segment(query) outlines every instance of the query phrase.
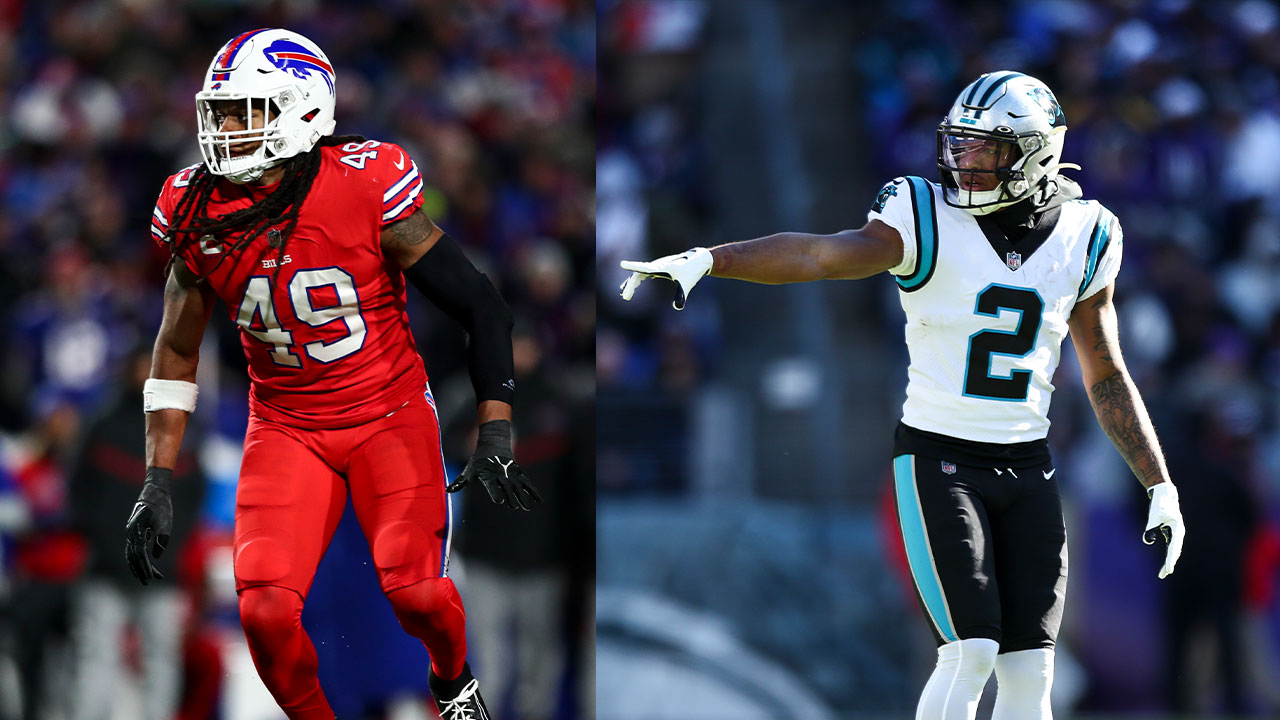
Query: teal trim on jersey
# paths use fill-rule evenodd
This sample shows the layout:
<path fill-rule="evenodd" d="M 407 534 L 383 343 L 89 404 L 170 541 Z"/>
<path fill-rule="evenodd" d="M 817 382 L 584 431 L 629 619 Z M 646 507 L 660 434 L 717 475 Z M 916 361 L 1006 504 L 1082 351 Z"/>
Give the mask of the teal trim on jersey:
<path fill-rule="evenodd" d="M 938 250 L 937 235 L 937 217 L 936 202 L 929 182 L 919 176 L 907 176 L 912 202 L 915 224 L 916 246 L 916 266 L 914 271 L 907 276 L 894 278 L 902 291 L 912 292 L 924 286 L 931 277 L 935 268 Z"/>
<path fill-rule="evenodd" d="M 1078 297 L 1082 296 L 1094 278 L 1099 261 L 1105 253 L 1109 243 L 1112 223 L 1114 219 L 1113 213 L 1103 207 L 1100 212 L 1098 221 L 1090 240 L 1088 256 L 1086 261 L 1084 278 L 1078 292 Z"/>
<path fill-rule="evenodd" d="M 949 611 L 930 549 L 916 488 L 914 465 L 915 455 L 899 455 L 893 460 L 895 491 L 900 526 L 912 576 L 930 618 L 942 638 L 948 642 L 959 640 L 951 621 Z"/>

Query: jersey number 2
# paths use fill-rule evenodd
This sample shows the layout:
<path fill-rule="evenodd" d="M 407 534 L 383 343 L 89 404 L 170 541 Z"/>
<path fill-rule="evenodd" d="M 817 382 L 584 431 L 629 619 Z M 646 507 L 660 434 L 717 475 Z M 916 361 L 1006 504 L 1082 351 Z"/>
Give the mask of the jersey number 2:
<path fill-rule="evenodd" d="M 289 284 L 289 295 L 296 317 L 311 327 L 318 327 L 340 320 L 345 323 L 348 333 L 346 337 L 328 342 L 318 340 L 301 346 L 308 356 L 321 363 L 331 363 L 358 351 L 363 347 L 366 333 L 366 325 L 360 313 L 359 300 L 353 277 L 341 268 L 332 267 L 297 271 Z M 278 366 L 302 367 L 301 359 L 294 350 L 292 333 L 281 326 L 273 303 L 270 277 L 256 275 L 250 281 L 238 310 L 237 323 L 246 333 L 272 346 L 271 357 Z M 310 290 L 327 286 L 333 287 L 338 301 L 338 305 L 317 309 L 312 306 Z M 261 320 L 262 330 L 253 327 L 255 315 Z"/>
<path fill-rule="evenodd" d="M 1030 289 L 991 284 L 978 295 L 974 314 L 998 317 L 1003 309 L 1019 312 L 1019 323 L 1013 331 L 983 330 L 970 337 L 964 384 L 964 396 L 1009 401 L 1023 401 L 1027 399 L 1031 375 L 1031 370 L 1012 370 L 1008 376 L 995 376 L 991 374 L 992 355 L 1024 357 L 1032 352 L 1041 323 L 1044 304 L 1038 293 Z"/>

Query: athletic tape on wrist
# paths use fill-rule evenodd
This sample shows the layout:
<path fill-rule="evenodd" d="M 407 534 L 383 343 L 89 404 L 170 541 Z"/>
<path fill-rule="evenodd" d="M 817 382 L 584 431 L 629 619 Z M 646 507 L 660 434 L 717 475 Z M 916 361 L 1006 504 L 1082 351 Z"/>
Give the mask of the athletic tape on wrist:
<path fill-rule="evenodd" d="M 194 411 L 198 394 L 198 388 L 196 384 L 191 382 L 150 378 L 145 381 L 143 389 L 144 412 L 151 412 L 164 409 L 178 409 L 190 413 Z"/>

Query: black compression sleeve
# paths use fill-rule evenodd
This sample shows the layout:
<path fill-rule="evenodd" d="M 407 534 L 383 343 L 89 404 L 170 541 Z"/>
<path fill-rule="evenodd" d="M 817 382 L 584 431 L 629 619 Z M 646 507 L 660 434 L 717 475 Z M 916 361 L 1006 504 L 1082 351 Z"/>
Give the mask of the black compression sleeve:
<path fill-rule="evenodd" d="M 468 336 L 468 366 L 477 401 L 494 400 L 511 403 L 514 391 L 514 378 L 511 333 L 513 321 L 509 308 L 485 275 L 479 272 L 465 256 L 456 242 L 445 233 L 415 264 L 404 270 L 406 279 L 443 311 L 463 326 Z"/>

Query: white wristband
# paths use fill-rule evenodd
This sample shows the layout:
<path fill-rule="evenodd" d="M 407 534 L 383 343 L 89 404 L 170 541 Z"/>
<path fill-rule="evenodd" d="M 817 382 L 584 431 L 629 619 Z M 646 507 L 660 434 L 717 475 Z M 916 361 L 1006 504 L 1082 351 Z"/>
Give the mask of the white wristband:
<path fill-rule="evenodd" d="M 198 391 L 198 386 L 194 383 L 183 381 L 150 378 L 145 381 L 143 389 L 144 412 L 151 412 L 164 409 L 176 409 L 191 413 L 195 410 Z"/>

